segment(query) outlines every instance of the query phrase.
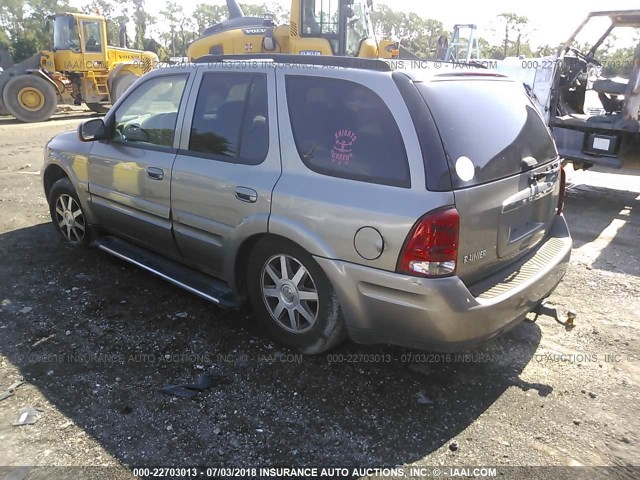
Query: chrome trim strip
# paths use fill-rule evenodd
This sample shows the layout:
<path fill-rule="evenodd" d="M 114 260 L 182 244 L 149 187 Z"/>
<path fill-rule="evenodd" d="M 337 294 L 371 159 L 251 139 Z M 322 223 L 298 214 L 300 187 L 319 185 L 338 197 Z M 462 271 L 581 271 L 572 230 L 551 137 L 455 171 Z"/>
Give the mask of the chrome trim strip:
<path fill-rule="evenodd" d="M 149 272 L 154 274 L 175 285 L 216 304 L 220 305 L 220 300 L 205 293 L 181 282 L 152 268 L 133 259 L 113 250 L 106 246 L 98 244 L 98 248 L 112 255 L 135 265 Z"/>

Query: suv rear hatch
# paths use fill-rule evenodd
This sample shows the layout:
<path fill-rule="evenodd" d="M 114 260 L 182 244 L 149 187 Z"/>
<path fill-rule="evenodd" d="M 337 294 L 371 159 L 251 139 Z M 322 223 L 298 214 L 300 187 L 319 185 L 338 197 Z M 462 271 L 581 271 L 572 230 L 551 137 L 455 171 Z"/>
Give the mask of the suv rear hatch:
<path fill-rule="evenodd" d="M 471 284 L 510 264 L 534 248 L 544 238 L 552 224 L 557 206 L 560 187 L 560 163 L 555 145 L 538 111 L 528 98 L 522 85 L 505 78 L 482 76 L 466 73 L 443 76 L 427 82 L 415 83 L 434 117 L 447 157 L 460 223 L 457 268 L 456 273 L 466 284 Z"/>

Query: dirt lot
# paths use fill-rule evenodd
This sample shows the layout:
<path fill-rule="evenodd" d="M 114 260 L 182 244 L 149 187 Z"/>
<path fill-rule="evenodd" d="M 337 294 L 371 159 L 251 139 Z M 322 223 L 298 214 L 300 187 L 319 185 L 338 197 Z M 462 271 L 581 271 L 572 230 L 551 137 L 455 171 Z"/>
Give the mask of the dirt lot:
<path fill-rule="evenodd" d="M 26 382 L 11 397 L 0 402 L 0 466 L 0 476 L 19 465 L 115 465 L 126 477 L 128 465 L 212 465 L 217 466 L 322 465 L 551 465 L 624 466 L 640 464 L 640 344 L 638 340 L 640 325 L 640 176 L 586 172 L 572 173 L 566 213 L 574 236 L 574 251 L 569 272 L 549 302 L 577 312 L 576 327 L 569 331 L 549 316 L 542 316 L 463 356 L 444 357 L 386 346 L 360 346 L 349 342 L 330 354 L 303 359 L 266 340 L 253 323 L 249 311 L 224 311 L 95 249 L 77 250 L 64 246 L 51 225 L 38 174 L 47 138 L 73 128 L 86 113 L 25 126 L 0 117 L 0 392 L 23 375 Z M 216 385 L 190 400 L 160 394 L 161 386 L 192 381 L 201 373 L 215 374 Z M 42 409 L 43 415 L 35 425 L 15 427 L 11 424 L 26 405 Z M 13 470 L 14 478 L 24 478 L 23 470 Z M 606 478 L 623 478 L 621 469 Z"/>

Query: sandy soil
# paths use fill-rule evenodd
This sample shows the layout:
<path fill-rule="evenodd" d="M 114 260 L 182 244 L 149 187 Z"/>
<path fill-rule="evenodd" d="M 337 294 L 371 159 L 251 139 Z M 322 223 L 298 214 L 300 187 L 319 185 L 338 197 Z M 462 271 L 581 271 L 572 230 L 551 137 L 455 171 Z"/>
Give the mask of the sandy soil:
<path fill-rule="evenodd" d="M 252 321 L 250 311 L 224 311 L 94 249 L 78 250 L 63 246 L 51 224 L 38 173 L 46 140 L 56 133 L 72 129 L 88 114 L 75 113 L 40 124 L 22 124 L 0 117 L 0 392 L 22 376 L 26 382 L 0 404 L 0 466 L 0 471 L 36 478 L 35 473 L 14 468 L 27 465 L 114 466 L 105 478 L 128 477 L 132 465 L 194 465 L 233 466 L 285 465 L 548 465 L 627 466 L 640 464 L 639 444 L 640 318 L 640 175 L 587 172 L 572 173 L 566 212 L 574 238 L 575 251 L 567 276 L 549 301 L 564 311 L 572 307 L 577 313 L 576 327 L 569 331 L 547 315 L 531 321 L 463 356 L 440 356 L 385 346 L 360 346 L 349 342 L 327 355 L 301 358 L 265 339 Z M 188 401 L 158 392 L 163 385 L 190 382 L 201 373 L 216 375 L 216 385 Z M 23 406 L 39 407 L 44 414 L 34 426 L 11 426 Z M 606 478 L 630 478 L 621 469 Z M 557 474 L 539 472 L 536 478 L 558 478 Z"/>

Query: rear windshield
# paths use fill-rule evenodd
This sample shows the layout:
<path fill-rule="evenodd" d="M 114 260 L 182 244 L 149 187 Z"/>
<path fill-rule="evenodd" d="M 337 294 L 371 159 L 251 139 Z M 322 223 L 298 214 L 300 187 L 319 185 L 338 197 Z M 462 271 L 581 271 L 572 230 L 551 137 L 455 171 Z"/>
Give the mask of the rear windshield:
<path fill-rule="evenodd" d="M 432 113 L 446 150 L 455 189 L 482 184 L 526 171 L 557 158 L 557 151 L 544 122 L 518 82 L 490 80 L 466 80 L 440 81 L 416 84 Z"/>

